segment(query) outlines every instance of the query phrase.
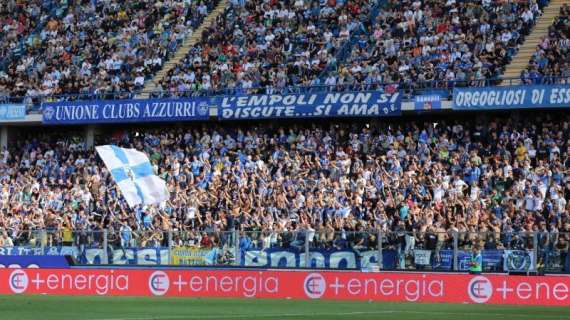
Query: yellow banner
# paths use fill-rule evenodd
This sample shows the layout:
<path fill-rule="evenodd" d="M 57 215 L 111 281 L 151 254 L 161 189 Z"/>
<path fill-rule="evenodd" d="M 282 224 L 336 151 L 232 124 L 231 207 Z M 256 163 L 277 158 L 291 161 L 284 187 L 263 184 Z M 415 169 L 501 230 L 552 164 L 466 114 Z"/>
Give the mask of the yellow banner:
<path fill-rule="evenodd" d="M 206 255 L 212 250 L 208 249 L 202 249 L 197 247 L 189 246 L 182 246 L 178 247 L 174 247 L 171 252 L 172 264 L 175 265 L 206 265 Z"/>

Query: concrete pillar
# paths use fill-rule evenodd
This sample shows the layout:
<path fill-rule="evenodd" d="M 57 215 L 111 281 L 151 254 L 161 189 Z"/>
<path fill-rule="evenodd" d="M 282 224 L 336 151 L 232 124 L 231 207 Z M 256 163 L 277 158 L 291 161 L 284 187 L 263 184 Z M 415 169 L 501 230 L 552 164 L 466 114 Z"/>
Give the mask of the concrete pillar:
<path fill-rule="evenodd" d="M 93 148 L 94 146 L 95 126 L 93 125 L 88 125 L 86 128 L 85 134 L 85 138 L 86 148 L 89 149 Z"/>
<path fill-rule="evenodd" d="M 3 150 L 8 147 L 9 129 L 8 127 L 4 125 L 4 126 L 1 127 L 0 132 L 0 150 Z"/>

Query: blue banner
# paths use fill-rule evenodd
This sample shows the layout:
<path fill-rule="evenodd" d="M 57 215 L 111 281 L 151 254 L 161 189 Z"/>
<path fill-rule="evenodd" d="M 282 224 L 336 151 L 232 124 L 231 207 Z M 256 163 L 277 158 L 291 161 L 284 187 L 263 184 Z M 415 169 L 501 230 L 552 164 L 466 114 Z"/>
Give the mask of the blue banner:
<path fill-rule="evenodd" d="M 504 250 L 505 253 L 504 258 L 504 265 L 503 267 L 504 271 L 513 271 L 522 272 L 533 271 L 536 269 L 536 265 L 532 251 L 528 250 Z"/>
<path fill-rule="evenodd" d="M 483 265 L 484 271 L 503 271 L 503 258 L 505 254 L 505 250 L 482 250 L 481 252 L 483 261 Z M 438 265 L 438 269 L 445 270 L 453 270 L 453 250 L 442 250 L 440 253 L 440 264 Z M 471 259 L 471 252 L 467 251 L 463 251 L 459 250 L 457 253 L 458 257 L 458 271 L 469 271 L 469 263 Z"/>
<path fill-rule="evenodd" d="M 0 121 L 4 121 L 19 120 L 25 119 L 26 113 L 26 106 L 22 104 L 0 104 Z"/>
<path fill-rule="evenodd" d="M 72 256 L 78 264 L 82 264 L 95 265 L 99 264 L 136 265 L 167 265 L 169 261 L 168 247 L 138 248 L 127 248 L 123 249 L 119 248 L 105 250 L 101 248 L 93 248 L 87 247 L 81 249 L 75 246 L 56 246 L 41 248 L 42 247 L 20 246 L 13 247 L 0 247 L 0 257 L 5 256 L 28 256 L 32 257 L 59 256 Z"/>
<path fill-rule="evenodd" d="M 397 92 L 391 94 L 378 91 L 363 91 L 361 92 L 333 92 L 279 95 L 248 95 L 219 97 L 215 99 L 220 119 L 228 120 L 249 119 L 290 118 L 315 118 L 338 117 L 376 117 L 397 116 L 401 114 L 401 94 Z"/>
<path fill-rule="evenodd" d="M 302 268 L 307 267 L 311 268 L 344 269 L 357 269 L 366 268 L 373 264 L 377 264 L 378 250 L 362 251 L 358 252 L 348 249 L 343 250 L 329 249 L 311 249 L 309 253 L 309 266 L 306 266 L 305 253 L 294 249 L 278 248 L 271 248 L 262 250 L 247 250 L 242 253 L 240 266 L 272 268 Z M 396 250 L 383 250 L 383 265 L 384 269 L 396 269 Z"/>
<path fill-rule="evenodd" d="M 66 259 L 64 255 L 48 256 L 44 255 L 36 256 L 0 256 L 0 268 L 66 268 L 70 266 Z"/>
<path fill-rule="evenodd" d="M 101 248 L 86 248 L 80 249 L 75 246 L 39 247 L 17 246 L 6 248 L 0 248 L 0 256 L 27 256 L 31 257 L 60 256 L 68 255 L 73 257 L 78 264 L 96 265 L 101 264 L 128 265 L 169 265 L 169 252 L 167 247 L 145 248 L 109 248 L 105 250 Z M 310 267 L 317 268 L 351 269 L 368 267 L 372 263 L 377 263 L 377 250 L 356 252 L 350 249 L 340 250 L 331 249 L 327 250 L 321 249 L 310 250 Z M 240 264 L 242 266 L 275 267 L 305 267 L 305 254 L 296 250 L 277 247 L 263 250 L 247 250 L 242 253 Z M 383 264 L 385 269 L 396 269 L 396 252 L 392 250 L 383 250 Z M 224 264 L 220 256 L 218 263 Z"/>
<path fill-rule="evenodd" d="M 166 121 L 180 121 L 207 120 L 209 116 L 210 98 L 196 98 L 172 99 L 149 99 L 127 100 L 101 100 L 79 101 L 67 101 L 48 103 L 42 105 L 44 124 L 72 124 L 105 123 L 143 122 Z"/>
<path fill-rule="evenodd" d="M 427 95 L 419 95 L 414 97 L 414 106 L 416 111 L 424 111 L 437 110 L 441 109 L 441 96 L 438 94 L 431 94 Z"/>
<path fill-rule="evenodd" d="M 558 85 L 514 86 L 502 87 L 498 86 L 494 87 L 455 88 L 453 94 L 453 110 L 462 110 L 513 109 L 534 108 L 555 108 L 570 107 L 570 84 Z"/>
<path fill-rule="evenodd" d="M 110 264 L 117 265 L 166 265 L 170 263 L 168 247 L 132 248 L 109 248 L 105 250 L 101 248 L 79 248 L 75 246 L 32 247 L 28 246 L 17 246 L 15 247 L 0 247 L 0 266 L 18 265 L 22 267 L 36 266 L 43 267 L 63 267 L 68 265 L 65 259 L 59 259 L 67 255 L 72 256 L 79 265 L 88 265 Z M 377 250 L 356 251 L 349 249 L 338 250 L 334 249 L 310 249 L 309 268 L 352 269 L 366 268 L 373 264 L 377 264 Z M 305 253 L 294 249 L 274 247 L 262 250 L 253 249 L 242 251 L 239 265 L 250 267 L 279 268 L 289 267 L 294 268 L 305 268 Z M 534 270 L 536 265 L 532 258 L 531 252 L 524 250 L 482 250 L 484 271 L 519 271 Z M 453 270 L 453 250 L 441 250 L 439 257 L 432 257 L 430 264 L 434 270 Z M 382 250 L 383 260 L 383 270 L 395 270 L 399 264 L 399 258 L 396 250 Z M 468 271 L 471 253 L 467 251 L 458 251 L 458 271 Z M 223 256 L 229 253 L 233 253 L 233 249 L 228 252 L 217 252 L 217 264 L 227 264 L 232 263 L 232 258 Z M 570 272 L 570 255 L 567 255 L 565 260 L 560 261 L 564 272 Z"/>
<path fill-rule="evenodd" d="M 68 246 L 57 246 L 41 248 L 42 247 L 22 246 L 16 246 L 12 247 L 0 247 L 0 256 L 37 256 L 46 255 L 53 256 L 76 255 L 78 249 L 76 247 Z"/>

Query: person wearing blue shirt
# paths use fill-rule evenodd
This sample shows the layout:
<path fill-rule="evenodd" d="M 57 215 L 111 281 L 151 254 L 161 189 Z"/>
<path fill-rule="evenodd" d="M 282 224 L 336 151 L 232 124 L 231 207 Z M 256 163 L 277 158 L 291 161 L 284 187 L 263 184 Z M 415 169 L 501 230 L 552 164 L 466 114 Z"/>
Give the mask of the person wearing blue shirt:
<path fill-rule="evenodd" d="M 242 256 L 250 249 L 252 248 L 252 241 L 250 237 L 244 232 L 242 231 L 241 233 L 241 237 L 239 243 L 239 247 L 242 254 Z"/>
<path fill-rule="evenodd" d="M 120 229 L 120 240 L 121 248 L 123 251 L 123 255 L 124 253 L 126 248 L 130 246 L 130 244 L 132 237 L 132 230 L 130 226 L 126 223 L 127 222 L 123 223 Z"/>
<path fill-rule="evenodd" d="M 409 208 L 407 204 L 405 203 L 403 203 L 403 204 L 399 211 L 400 220 L 402 221 L 407 219 L 409 211 Z"/>

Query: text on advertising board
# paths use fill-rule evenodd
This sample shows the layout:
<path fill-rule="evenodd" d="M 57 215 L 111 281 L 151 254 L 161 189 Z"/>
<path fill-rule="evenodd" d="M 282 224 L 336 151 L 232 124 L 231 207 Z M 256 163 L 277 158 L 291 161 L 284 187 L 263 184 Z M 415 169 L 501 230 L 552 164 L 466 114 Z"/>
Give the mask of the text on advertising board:
<path fill-rule="evenodd" d="M 570 83 L 563 85 L 547 85 L 525 86 L 489 87 L 455 88 L 453 94 L 453 110 L 459 110 L 503 109 L 542 108 L 558 108 L 570 106 Z"/>
<path fill-rule="evenodd" d="M 252 95 L 220 97 L 216 101 L 220 119 L 248 119 L 281 118 L 346 117 L 375 117 L 396 116 L 401 114 L 401 97 L 399 92 L 389 93 L 377 91 L 364 91 L 360 92 L 336 92 L 305 94 L 273 95 Z"/>
<path fill-rule="evenodd" d="M 177 121 L 206 120 L 209 116 L 209 99 L 203 98 L 194 98 L 190 99 L 169 99 L 105 100 L 79 101 L 67 101 L 42 104 L 43 112 L 43 124 L 69 124 L 92 123 L 113 123 L 128 122 Z"/>
<path fill-rule="evenodd" d="M 5 269 L 0 271 L 0 294 L 106 295 L 196 297 L 235 297 L 354 300 L 465 303 L 555 305 L 570 306 L 570 276 L 553 276 L 535 277 L 496 275 L 474 276 L 469 275 L 434 273 L 379 273 L 322 271 L 318 272 L 291 271 L 225 270 L 191 270 L 113 269 Z"/>
<path fill-rule="evenodd" d="M 0 121 L 5 121 L 20 120 L 25 119 L 26 115 L 26 106 L 22 104 L 0 104 Z"/>

